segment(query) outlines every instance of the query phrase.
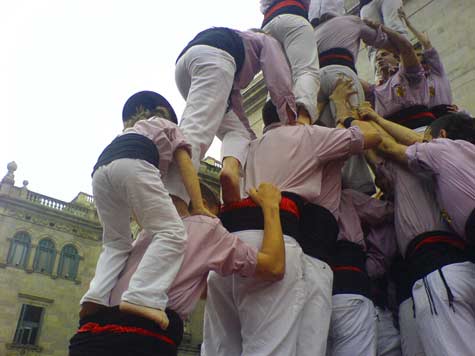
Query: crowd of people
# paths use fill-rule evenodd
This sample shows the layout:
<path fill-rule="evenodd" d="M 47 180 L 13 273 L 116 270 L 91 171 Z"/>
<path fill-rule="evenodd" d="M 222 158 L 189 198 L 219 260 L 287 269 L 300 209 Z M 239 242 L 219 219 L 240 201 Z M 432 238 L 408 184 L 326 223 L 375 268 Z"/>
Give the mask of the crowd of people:
<path fill-rule="evenodd" d="M 201 355 L 206 356 L 449 356 L 472 356 L 475 352 L 475 119 L 454 104 L 449 81 L 440 58 L 427 35 L 416 30 L 404 12 L 401 0 L 360 0 L 360 17 L 344 14 L 343 0 L 261 0 L 262 28 L 244 31 L 215 26 L 197 34 L 177 57 L 175 72 L 176 84 L 186 103 L 180 121 L 166 98 L 152 91 L 138 92 L 128 99 L 123 110 L 124 131 L 103 150 L 92 173 L 93 196 L 103 228 L 103 247 L 90 288 L 81 300 L 79 328 L 70 341 L 70 355 L 176 355 L 183 335 L 183 324 L 200 298 L 206 298 Z M 222 204 L 205 197 L 196 172 L 215 135 L 222 141 L 222 169 L 220 176 Z M 265 128 L 261 138 L 255 135 L 246 116 L 241 93 L 261 70 L 270 96 L 261 113 Z M 369 62 L 374 69 L 374 85 L 360 79 L 355 66 L 362 40 L 367 45 Z M 131 219 L 142 228 L 135 241 L 131 237 Z M 410 30 L 419 42 L 413 46 L 407 37 Z"/>

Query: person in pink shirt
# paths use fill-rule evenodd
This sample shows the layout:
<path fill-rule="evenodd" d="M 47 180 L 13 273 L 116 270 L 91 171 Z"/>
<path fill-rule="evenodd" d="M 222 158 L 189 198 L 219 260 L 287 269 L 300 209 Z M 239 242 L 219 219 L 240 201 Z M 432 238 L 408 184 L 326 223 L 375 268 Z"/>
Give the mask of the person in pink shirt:
<path fill-rule="evenodd" d="M 339 229 L 338 240 L 329 259 L 334 275 L 332 306 L 332 314 L 329 337 L 329 352 L 333 356 L 350 354 L 376 356 L 377 346 L 376 321 L 376 313 L 374 305 L 370 298 L 370 282 L 365 264 L 366 256 L 366 246 L 362 224 L 377 225 L 392 220 L 393 210 L 390 203 L 372 198 L 365 194 L 345 188 L 342 192 L 339 210 L 338 221 Z"/>
<path fill-rule="evenodd" d="M 221 154 L 223 161 L 223 167 L 220 177 L 224 203 L 240 200 L 240 178 L 245 161 L 249 142 L 255 135 L 250 126 L 244 110 L 241 90 L 247 87 L 257 74 L 262 70 L 265 82 L 271 98 L 278 109 L 280 120 L 284 123 L 295 121 L 297 109 L 292 88 L 292 76 L 284 53 L 278 41 L 269 35 L 251 31 L 241 31 L 220 27 L 214 27 L 200 32 L 183 50 L 176 61 L 175 77 L 177 86 L 186 104 L 180 123 L 180 128 L 192 147 L 194 168 L 199 170 L 200 162 L 216 135 L 222 142 Z M 166 186 L 170 193 L 186 201 L 190 200 L 180 179 L 178 166 L 172 164 Z"/>
<path fill-rule="evenodd" d="M 168 292 L 167 313 L 172 316 L 176 314 L 184 321 L 192 311 L 200 297 L 206 293 L 207 279 L 210 270 L 224 276 L 237 274 L 245 278 L 256 278 L 270 283 L 280 280 L 285 272 L 285 253 L 279 213 L 280 191 L 270 184 L 263 183 L 256 189 L 251 189 L 249 193 L 256 207 L 260 207 L 264 221 L 264 232 L 262 246 L 257 248 L 245 243 L 225 229 L 218 219 L 200 215 L 191 216 L 185 203 L 177 197 L 172 197 L 176 208 L 184 223 L 188 237 L 182 264 Z M 120 312 L 115 309 L 101 311 L 91 318 L 83 318 L 80 322 L 80 327 L 70 343 L 71 356 L 88 351 L 87 356 L 95 356 L 95 344 L 104 337 L 108 346 L 115 348 L 113 343 L 121 343 L 121 339 L 127 336 L 127 328 L 138 337 L 128 345 L 123 345 L 124 349 L 130 352 L 139 348 L 147 355 L 175 355 L 183 332 L 182 323 L 175 321 L 175 333 L 170 333 L 151 327 L 139 320 L 120 319 Z M 130 282 L 152 241 L 152 235 L 147 230 L 142 230 L 135 241 L 130 256 L 111 293 L 109 304 L 113 306 L 120 304 L 122 295 L 127 291 Z M 123 330 L 114 336 L 108 335 L 108 330 L 112 329 L 108 319 L 116 320 L 114 316 L 119 319 Z M 93 329 L 92 324 L 100 324 L 103 328 L 95 327 L 96 334 L 86 332 Z M 162 336 L 161 343 L 152 343 L 158 335 Z M 218 206 L 209 206 L 210 211 L 217 212 Z M 173 342 L 174 350 L 169 351 L 170 345 L 169 341 Z M 144 329 L 141 333 L 132 327 Z"/>
<path fill-rule="evenodd" d="M 176 125 L 176 116 L 168 101 L 159 94 L 147 90 L 135 94 L 124 104 L 123 117 L 124 131 L 109 144 L 100 155 L 92 173 L 93 194 L 97 211 L 103 227 L 103 250 L 98 260 L 95 275 L 90 283 L 90 287 L 81 300 L 81 315 L 88 315 L 100 306 L 109 306 L 110 293 L 128 259 L 132 246 L 130 220 L 133 216 L 138 224 L 151 233 L 152 240 L 143 260 L 133 277 L 127 290 L 123 295 L 120 305 L 121 310 L 148 318 L 158 323 L 165 330 L 169 320 L 164 312 L 168 298 L 166 293 L 180 267 L 186 240 L 186 235 L 183 225 L 159 176 L 166 176 L 170 161 L 175 160 L 180 168 L 186 186 L 191 197 L 194 214 L 208 213 L 203 204 L 197 174 L 191 163 L 189 145 Z"/>
<path fill-rule="evenodd" d="M 453 354 L 462 355 L 469 355 L 474 352 L 471 347 L 475 324 L 474 301 L 475 286 L 467 281 L 475 279 L 475 265 L 471 260 L 465 229 L 475 206 L 473 190 L 475 179 L 473 162 L 475 157 L 475 124 L 472 118 L 456 113 L 447 115 L 434 121 L 426 131 L 425 137 L 430 142 L 419 142 L 421 137 L 410 130 L 393 123 L 389 123 L 367 108 L 362 116 L 373 119 L 387 128 L 394 137 L 386 134 L 379 149 L 389 157 L 398 162 L 386 162 L 391 166 L 397 182 L 395 186 L 396 230 L 401 252 L 404 256 L 409 269 L 410 281 L 415 308 L 415 321 L 425 352 L 431 355 Z M 444 219 L 449 222 L 457 234 L 440 225 L 436 226 L 430 222 Z M 433 226 L 429 229 L 425 228 L 416 235 L 402 233 L 429 223 Z M 427 205 L 437 196 L 441 208 L 437 207 L 435 201 Z M 408 240 L 402 241 L 402 235 L 415 236 Z M 415 144 L 408 146 L 404 145 L 411 141 Z M 417 176 L 421 171 L 428 173 Z M 423 212 L 426 216 L 417 218 Z M 427 213 L 432 210 L 432 218 Z M 431 185 L 435 188 L 432 193 Z M 415 208 L 421 211 L 416 213 Z"/>

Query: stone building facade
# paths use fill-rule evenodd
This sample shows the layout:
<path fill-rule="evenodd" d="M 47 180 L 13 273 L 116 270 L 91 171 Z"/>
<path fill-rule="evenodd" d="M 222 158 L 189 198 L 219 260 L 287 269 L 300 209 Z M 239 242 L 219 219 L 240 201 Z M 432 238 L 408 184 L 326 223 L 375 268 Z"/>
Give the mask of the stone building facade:
<path fill-rule="evenodd" d="M 0 296 L 0 356 L 26 355 L 31 356 L 67 356 L 68 341 L 77 328 L 78 316 L 78 302 L 87 289 L 94 274 L 97 259 L 101 250 L 102 230 L 93 201 L 92 197 L 84 193 L 79 193 L 77 197 L 68 203 L 29 190 L 25 180 L 22 187 L 15 186 L 14 173 L 18 167 L 12 161 L 8 166 L 8 172 L 0 183 L 0 282 L 2 289 Z M 202 326 L 203 304 L 200 304 L 185 323 L 185 335 L 179 356 L 198 355 L 202 336 Z M 202 163 L 199 173 L 205 198 L 217 201 L 219 197 L 219 187 L 217 176 L 221 165 L 210 157 Z"/>

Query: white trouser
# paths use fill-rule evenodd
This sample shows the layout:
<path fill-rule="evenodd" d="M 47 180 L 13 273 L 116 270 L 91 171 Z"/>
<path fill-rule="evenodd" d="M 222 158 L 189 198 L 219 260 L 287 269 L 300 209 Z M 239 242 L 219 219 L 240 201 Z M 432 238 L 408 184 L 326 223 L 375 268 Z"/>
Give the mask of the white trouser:
<path fill-rule="evenodd" d="M 207 45 L 196 45 L 186 51 L 176 64 L 175 77 L 177 86 L 181 94 L 186 100 L 186 105 L 180 123 L 180 128 L 185 137 L 192 147 L 192 159 L 195 170 L 199 169 L 201 160 L 205 155 L 215 136 L 222 140 L 222 158 L 230 156 L 235 157 L 243 168 L 247 155 L 248 147 L 252 134 L 232 110 L 226 112 L 231 91 L 234 81 L 236 67 L 234 58 L 225 51 Z M 181 179 L 177 165 L 171 163 L 165 182 L 170 194 L 175 195 L 188 202 L 189 198 Z"/>
<path fill-rule="evenodd" d="M 309 19 L 311 20 L 316 18 L 319 19 L 323 14 L 331 12 L 337 14 L 341 16 L 345 14 L 344 0 L 311 0 L 309 8 Z"/>
<path fill-rule="evenodd" d="M 330 267 L 324 262 L 315 258 L 305 255 L 304 258 L 304 278 L 306 285 L 306 301 L 302 313 L 302 318 L 300 323 L 297 347 L 297 356 L 325 356 L 327 347 L 327 342 L 332 311 L 332 295 L 333 273 Z"/>
<path fill-rule="evenodd" d="M 401 341 L 399 332 L 394 325 L 393 318 L 391 311 L 387 309 L 383 309 L 379 307 L 375 307 L 377 315 L 377 356 L 402 356 L 401 345 Z"/>
<path fill-rule="evenodd" d="M 402 352 L 404 356 L 426 356 L 418 331 L 415 318 L 414 319 L 413 303 L 412 298 L 408 298 L 400 304 L 398 313 L 399 319 L 399 323 L 401 339 L 401 344 Z"/>
<path fill-rule="evenodd" d="M 328 346 L 329 350 L 328 355 L 335 356 L 376 356 L 377 347 L 376 336 L 376 312 L 372 301 L 362 295 L 354 294 L 338 294 L 333 296 L 333 300 L 332 313 Z"/>
<path fill-rule="evenodd" d="M 468 262 L 447 265 L 438 270 L 431 273 L 422 279 L 416 281 L 412 289 L 416 313 L 416 322 L 420 337 L 426 354 L 432 356 L 473 356 L 475 352 L 475 264 Z M 451 307 L 449 304 L 449 288 L 453 295 L 454 299 Z M 446 287 L 443 278 L 447 283 Z"/>
<path fill-rule="evenodd" d="M 297 105 L 303 106 L 307 110 L 311 117 L 314 123 L 317 119 L 317 102 L 316 100 L 320 84 L 320 79 L 318 65 L 318 51 L 315 43 L 315 39 L 313 29 L 310 23 L 304 18 L 300 16 L 291 14 L 283 14 L 277 16 L 264 26 L 263 30 L 269 33 L 281 43 L 283 47 L 291 67 L 293 82 L 293 91 Z"/>
<path fill-rule="evenodd" d="M 407 38 L 409 38 L 407 29 L 405 25 L 398 15 L 398 9 L 404 6 L 403 5 L 402 0 L 372 0 L 371 2 L 361 8 L 360 13 L 361 18 L 370 20 L 374 22 L 381 23 L 387 27 L 403 35 Z M 368 46 L 368 56 L 374 69 L 375 66 L 375 59 L 376 51 L 374 47 Z"/>
<path fill-rule="evenodd" d="M 204 320 L 204 335 L 202 347 L 202 355 L 211 356 L 238 356 L 242 355 L 263 356 L 291 356 L 296 355 L 297 342 L 302 311 L 305 303 L 306 289 L 304 278 L 304 256 L 300 247 L 292 237 L 284 236 L 285 242 L 286 264 L 285 276 L 282 280 L 273 283 L 253 278 L 245 278 L 235 275 L 228 277 L 223 277 L 211 272 L 208 279 L 208 289 Z M 257 230 L 249 230 L 233 233 L 242 240 L 252 246 L 260 248 L 262 241 L 263 231 Z"/>
<path fill-rule="evenodd" d="M 321 125 L 329 127 L 336 127 L 336 111 L 334 103 L 329 99 L 339 78 L 351 79 L 356 93 L 349 97 L 349 101 L 352 107 L 356 108 L 365 100 L 364 91 L 356 73 L 351 69 L 345 66 L 339 65 L 329 65 L 320 69 L 321 83 L 318 99 L 319 102 L 327 102 L 325 109 L 320 113 L 318 121 Z M 351 156 L 346 162 L 342 170 L 343 187 L 353 189 L 364 193 L 373 194 L 375 190 L 372 176 L 363 154 L 355 156 Z"/>
<path fill-rule="evenodd" d="M 153 239 L 148 248 L 130 282 L 127 290 L 122 296 L 122 300 L 136 304 L 165 310 L 168 299 L 166 293 L 173 281 L 181 265 L 186 241 L 186 233 L 182 222 L 160 178 L 160 173 L 157 168 L 144 160 L 132 159 L 119 159 L 99 168 L 95 173 L 92 180 L 93 194 L 96 206 L 103 228 L 103 250 L 98 260 L 95 275 L 86 294 L 82 298 L 81 303 L 88 301 L 108 306 L 110 293 L 125 265 L 132 247 L 130 220 L 133 213 L 137 219 L 138 224 L 152 235 Z"/>

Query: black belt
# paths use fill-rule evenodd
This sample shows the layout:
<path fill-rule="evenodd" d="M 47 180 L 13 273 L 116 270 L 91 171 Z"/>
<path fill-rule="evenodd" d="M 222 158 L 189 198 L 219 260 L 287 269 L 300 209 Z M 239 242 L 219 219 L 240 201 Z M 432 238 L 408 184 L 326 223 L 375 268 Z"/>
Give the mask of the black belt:
<path fill-rule="evenodd" d="M 409 276 L 409 280 L 411 288 L 416 281 L 437 270 L 446 265 L 469 261 L 466 241 L 457 236 L 452 233 L 443 231 L 432 231 L 420 235 L 414 238 L 407 247 L 405 260 L 406 260 Z"/>
<path fill-rule="evenodd" d="M 319 60 L 320 68 L 330 65 L 340 65 L 348 67 L 356 73 L 357 72 L 353 55 L 350 51 L 345 48 L 333 48 L 319 53 Z"/>
<path fill-rule="evenodd" d="M 183 332 L 183 323 L 177 313 L 167 308 L 166 312 L 170 322 L 167 330 L 162 330 L 154 321 L 120 312 L 117 306 L 105 310 L 80 320 L 80 325 L 76 333 L 70 340 L 69 351 L 69 356 L 101 356 L 105 355 L 124 356 L 136 355 L 147 356 L 157 355 L 168 356 L 177 356 L 177 346 L 181 343 Z"/>
<path fill-rule="evenodd" d="M 233 232 L 249 230 L 264 230 L 264 219 L 262 209 L 249 198 L 247 198 L 238 202 L 225 205 L 221 208 L 219 217 L 223 225 L 228 231 Z M 283 233 L 296 239 L 298 239 L 300 212 L 303 203 L 303 199 L 294 193 L 283 192 L 280 207 L 280 216 Z"/>
<path fill-rule="evenodd" d="M 261 28 L 265 26 L 268 23 L 274 18 L 279 15 L 284 14 L 291 14 L 300 16 L 308 20 L 308 10 L 302 1 L 296 0 L 277 0 L 268 8 L 264 15 L 264 19 Z"/>
<path fill-rule="evenodd" d="M 129 133 L 117 137 L 105 148 L 99 157 L 98 160 L 93 169 L 92 176 L 99 167 L 109 164 L 115 160 L 125 158 L 145 160 L 157 168 L 159 167 L 159 153 L 157 147 L 152 140 L 142 135 L 135 133 Z"/>
<path fill-rule="evenodd" d="M 370 281 L 366 270 L 365 263 L 366 257 L 365 253 L 360 245 L 344 240 L 336 241 L 336 246 L 331 257 L 331 267 L 334 273 L 333 288 L 333 295 L 340 294 L 358 294 L 370 298 Z"/>
<path fill-rule="evenodd" d="M 297 239 L 305 254 L 327 262 L 335 246 L 339 230 L 337 221 L 331 212 L 321 206 L 313 204 L 306 204 L 302 210 L 299 230 L 299 235 Z"/>
<path fill-rule="evenodd" d="M 394 122 L 411 129 L 415 129 L 421 127 L 430 125 L 436 118 L 433 113 L 429 110 L 427 106 L 419 105 L 414 106 L 410 107 L 400 110 L 385 117 L 388 120 Z"/>

